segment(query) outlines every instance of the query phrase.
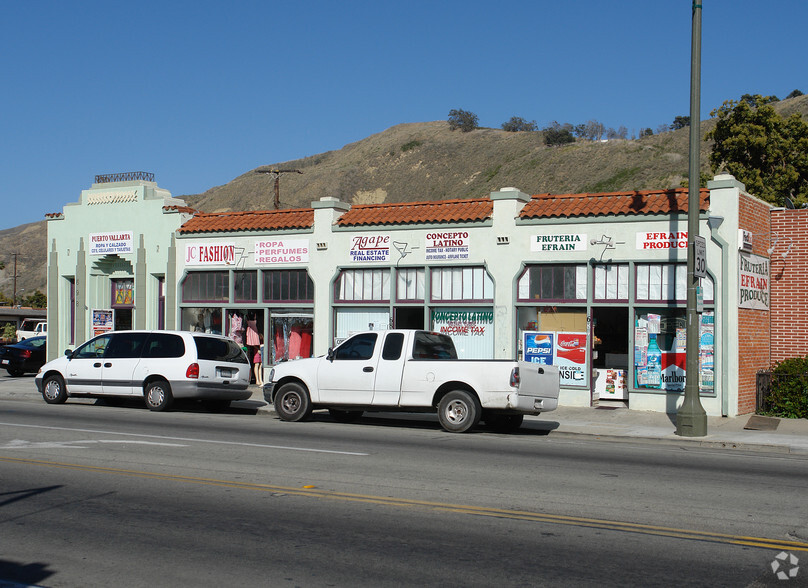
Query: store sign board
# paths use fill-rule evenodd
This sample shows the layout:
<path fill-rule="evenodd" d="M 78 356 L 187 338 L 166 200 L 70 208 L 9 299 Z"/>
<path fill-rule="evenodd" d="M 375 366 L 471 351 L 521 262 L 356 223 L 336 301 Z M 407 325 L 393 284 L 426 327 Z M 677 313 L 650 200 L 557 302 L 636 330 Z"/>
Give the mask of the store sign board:
<path fill-rule="evenodd" d="M 391 239 L 389 235 L 381 234 L 372 234 L 368 235 L 358 235 L 351 238 L 351 247 L 349 253 L 351 262 L 386 262 L 390 260 L 390 251 Z"/>
<path fill-rule="evenodd" d="M 309 263 L 309 241 L 306 239 L 277 239 L 275 240 L 260 240 L 255 242 L 254 248 L 255 265 L 272 264 L 301 263 Z"/>
<path fill-rule="evenodd" d="M 124 254 L 133 252 L 133 231 L 120 231 L 112 233 L 98 233 L 89 235 L 89 255 L 101 255 Z"/>
<path fill-rule="evenodd" d="M 465 231 L 441 231 L 427 233 L 425 239 L 425 259 L 429 261 L 445 261 L 469 260 L 469 250 L 470 244 L 469 233 Z"/>
<path fill-rule="evenodd" d="M 687 231 L 678 231 L 674 232 L 636 232 L 636 250 L 653 251 L 671 249 L 681 249 L 686 251 L 688 246 L 688 235 Z"/>
<path fill-rule="evenodd" d="M 769 311 L 770 282 L 769 277 L 769 259 L 749 253 L 739 252 L 739 308 Z"/>
<path fill-rule="evenodd" d="M 185 264 L 189 266 L 224 265 L 235 265 L 235 244 L 214 242 L 204 243 L 186 244 Z"/>
<path fill-rule="evenodd" d="M 535 235 L 531 237 L 531 251 L 543 253 L 552 253 L 568 251 L 586 251 L 588 242 L 586 234 L 556 234 L 552 235 Z"/>

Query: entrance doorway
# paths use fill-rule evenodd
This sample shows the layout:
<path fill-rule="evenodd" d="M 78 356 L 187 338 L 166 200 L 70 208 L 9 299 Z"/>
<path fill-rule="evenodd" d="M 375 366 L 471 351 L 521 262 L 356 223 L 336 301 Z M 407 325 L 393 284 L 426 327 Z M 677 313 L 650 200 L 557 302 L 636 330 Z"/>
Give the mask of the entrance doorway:
<path fill-rule="evenodd" d="M 114 309 L 114 330 L 130 330 L 133 328 L 132 313 L 132 308 L 122 308 L 120 309 Z"/>
<path fill-rule="evenodd" d="M 394 309 L 394 328 L 401 329 L 424 329 L 424 311 L 423 307 L 399 307 Z"/>
<path fill-rule="evenodd" d="M 629 357 L 628 349 L 629 337 L 629 313 L 627 307 L 592 307 L 592 328 L 591 339 L 593 347 L 592 367 L 597 371 L 597 377 L 593 382 L 593 397 L 602 400 L 628 400 L 628 379 Z"/>

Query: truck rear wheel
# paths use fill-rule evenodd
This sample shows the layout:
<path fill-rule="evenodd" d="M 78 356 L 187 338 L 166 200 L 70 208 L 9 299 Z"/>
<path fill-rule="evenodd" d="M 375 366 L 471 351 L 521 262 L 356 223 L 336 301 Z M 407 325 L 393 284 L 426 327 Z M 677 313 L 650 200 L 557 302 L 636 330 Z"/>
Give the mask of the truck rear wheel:
<path fill-rule="evenodd" d="M 277 413 L 282 420 L 292 422 L 296 422 L 307 419 L 311 415 L 312 409 L 311 402 L 307 391 L 302 385 L 294 382 L 290 382 L 281 386 L 274 398 L 274 406 Z"/>
<path fill-rule="evenodd" d="M 460 433 L 468 431 L 478 424 L 482 410 L 479 401 L 475 395 L 463 390 L 456 390 L 448 393 L 440 400 L 438 407 L 438 416 L 441 426 L 448 432 Z"/>

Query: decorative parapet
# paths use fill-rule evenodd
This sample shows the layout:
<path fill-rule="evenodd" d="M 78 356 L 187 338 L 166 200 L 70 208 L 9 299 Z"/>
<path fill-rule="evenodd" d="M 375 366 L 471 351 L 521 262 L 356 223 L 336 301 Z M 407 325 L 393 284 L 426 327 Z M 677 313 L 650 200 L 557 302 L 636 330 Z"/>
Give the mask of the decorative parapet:
<path fill-rule="evenodd" d="M 120 173 L 96 175 L 95 178 L 95 183 L 108 183 L 130 181 L 143 181 L 154 182 L 154 173 L 150 172 L 136 171 L 138 172 L 124 172 Z"/>

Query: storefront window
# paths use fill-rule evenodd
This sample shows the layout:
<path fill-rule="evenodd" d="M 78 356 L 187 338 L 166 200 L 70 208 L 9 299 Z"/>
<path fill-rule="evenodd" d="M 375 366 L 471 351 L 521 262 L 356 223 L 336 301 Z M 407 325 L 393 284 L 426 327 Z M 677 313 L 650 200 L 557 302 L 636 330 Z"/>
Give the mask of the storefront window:
<path fill-rule="evenodd" d="M 563 301 L 576 302 L 585 301 L 587 297 L 587 265 L 537 265 L 527 267 L 519 280 L 518 287 L 518 299 L 525 301 L 539 300 L 544 301 Z"/>
<path fill-rule="evenodd" d="M 237 302 L 257 302 L 257 271 L 236 271 L 234 274 L 234 300 Z"/>
<path fill-rule="evenodd" d="M 112 308 L 130 308 L 134 306 L 134 279 L 114 279 L 112 282 Z"/>
<path fill-rule="evenodd" d="M 223 334 L 222 325 L 222 309 L 218 308 L 183 308 L 181 311 L 181 330 L 200 332 L 219 334 Z"/>
<path fill-rule="evenodd" d="M 309 316 L 279 315 L 274 313 L 270 320 L 271 328 L 271 352 L 270 357 L 273 363 L 277 363 L 281 361 L 312 357 L 313 344 L 313 318 Z"/>
<path fill-rule="evenodd" d="M 686 309 L 638 309 L 635 321 L 634 341 L 635 387 L 678 392 L 684 390 L 686 375 Z M 711 394 L 714 390 L 714 311 L 706 311 L 699 314 L 699 385 L 702 393 Z"/>
<path fill-rule="evenodd" d="M 425 298 L 425 273 L 424 268 L 406 268 L 397 270 L 397 280 L 396 297 L 398 302 L 423 302 Z"/>
<path fill-rule="evenodd" d="M 629 295 L 629 264 L 618 264 L 616 265 L 599 265 L 594 267 L 594 294 L 593 296 L 596 301 L 628 301 Z"/>
<path fill-rule="evenodd" d="M 436 301 L 492 301 L 494 296 L 493 287 L 493 282 L 484 267 L 449 267 L 445 268 L 433 268 L 431 274 L 431 300 Z"/>
<path fill-rule="evenodd" d="M 687 264 L 636 264 L 635 268 L 636 278 L 636 299 L 641 302 L 670 301 L 686 302 L 687 296 Z M 711 302 L 714 298 L 714 285 L 711 277 L 698 280 L 703 290 L 704 302 Z"/>
<path fill-rule="evenodd" d="M 457 354 L 460 359 L 488 359 L 493 358 L 494 340 L 494 314 L 492 308 L 442 307 L 431 310 L 431 330 L 451 336 L 457 350 Z"/>
<path fill-rule="evenodd" d="M 335 300 L 343 302 L 364 301 L 390 301 L 390 273 L 388 269 L 346 269 L 341 272 L 336 284 Z"/>
<path fill-rule="evenodd" d="M 202 271 L 203 272 L 189 272 L 183 281 L 182 288 L 182 302 L 227 302 L 229 298 L 229 272 L 225 271 Z"/>
<path fill-rule="evenodd" d="M 263 298 L 265 302 L 311 302 L 314 298 L 314 288 L 313 283 L 306 270 L 265 270 L 263 274 Z"/>

